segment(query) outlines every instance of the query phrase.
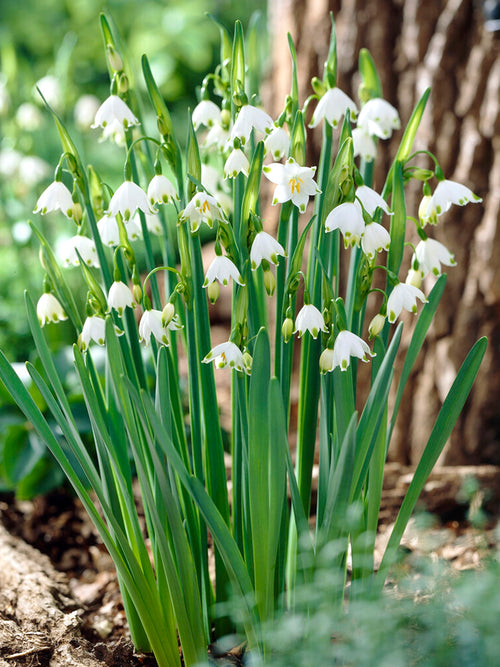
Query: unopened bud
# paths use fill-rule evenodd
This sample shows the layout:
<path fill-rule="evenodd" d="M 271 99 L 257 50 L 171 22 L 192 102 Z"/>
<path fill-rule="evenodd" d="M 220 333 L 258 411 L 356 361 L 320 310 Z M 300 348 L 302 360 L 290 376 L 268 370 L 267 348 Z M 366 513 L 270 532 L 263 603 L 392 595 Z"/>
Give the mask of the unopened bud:
<path fill-rule="evenodd" d="M 129 86 L 128 77 L 123 73 L 119 75 L 118 80 L 117 87 L 118 93 L 123 95 L 125 93 L 129 90 Z"/>
<path fill-rule="evenodd" d="M 133 286 L 132 291 L 135 303 L 141 303 L 143 294 L 142 288 L 140 284 L 138 284 L 134 283 Z"/>
<path fill-rule="evenodd" d="M 420 221 L 424 224 L 426 223 L 435 224 L 437 223 L 437 217 L 435 213 L 429 217 L 428 212 L 429 204 L 431 200 L 431 195 L 424 195 L 420 203 L 418 211 L 418 216 Z"/>
<path fill-rule="evenodd" d="M 226 109 L 222 109 L 221 114 L 221 126 L 224 128 L 228 128 L 230 124 L 231 120 L 231 114 L 230 110 Z"/>
<path fill-rule="evenodd" d="M 242 356 L 243 356 L 243 364 L 245 369 L 247 373 L 250 373 L 252 368 L 253 359 L 249 353 L 248 351 L 245 351 Z"/>
<path fill-rule="evenodd" d="M 276 282 L 274 275 L 270 269 L 264 271 L 263 276 L 264 286 L 268 295 L 271 296 L 273 295 L 275 290 Z"/>
<path fill-rule="evenodd" d="M 319 360 L 319 364 L 320 372 L 323 374 L 333 370 L 333 349 L 327 348 L 322 352 Z"/>
<path fill-rule="evenodd" d="M 422 274 L 420 270 L 410 269 L 405 282 L 408 284 L 418 288 L 420 288 L 422 283 Z"/>
<path fill-rule="evenodd" d="M 382 330 L 384 326 L 385 322 L 385 318 L 382 314 L 378 313 L 371 321 L 368 328 L 369 336 L 370 340 L 379 334 Z"/>
<path fill-rule="evenodd" d="M 214 281 L 208 285 L 207 290 L 208 297 L 211 303 L 214 304 L 217 300 L 219 296 L 220 289 L 219 287 L 219 283 L 216 281 Z"/>
<path fill-rule="evenodd" d="M 284 321 L 282 327 L 282 332 L 283 338 L 286 344 L 289 341 L 293 333 L 294 328 L 294 324 L 292 319 L 287 317 Z"/>
<path fill-rule="evenodd" d="M 117 51 L 115 50 L 113 46 L 108 44 L 107 47 L 107 56 L 110 67 L 115 71 L 118 72 L 123 70 L 123 62 L 121 57 Z"/>
<path fill-rule="evenodd" d="M 72 215 L 73 219 L 78 226 L 81 222 L 83 217 L 83 210 L 81 205 L 78 201 L 73 203 Z"/>
<path fill-rule="evenodd" d="M 170 302 L 168 302 L 163 309 L 162 314 L 162 325 L 165 329 L 169 325 L 173 318 L 175 314 L 175 309 L 174 305 Z"/>

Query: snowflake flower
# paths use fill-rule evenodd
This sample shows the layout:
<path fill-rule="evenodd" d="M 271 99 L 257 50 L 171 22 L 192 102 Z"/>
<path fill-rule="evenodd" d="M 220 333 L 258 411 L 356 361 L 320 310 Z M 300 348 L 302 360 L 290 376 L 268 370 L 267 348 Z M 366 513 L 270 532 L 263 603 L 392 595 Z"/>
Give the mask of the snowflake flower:
<path fill-rule="evenodd" d="M 374 357 L 376 353 L 372 353 L 367 343 L 358 336 L 346 330 L 339 332 L 335 341 L 333 349 L 325 349 L 320 358 L 320 369 L 322 373 L 333 371 L 336 367 L 340 367 L 340 371 L 346 371 L 350 364 L 351 355 L 365 362 L 368 362 L 368 357 Z"/>
<path fill-rule="evenodd" d="M 217 280 L 222 285 L 227 286 L 231 278 L 242 287 L 244 284 L 236 266 L 227 256 L 216 256 L 208 268 L 203 285 L 204 288 Z"/>
<path fill-rule="evenodd" d="M 35 213 L 39 212 L 43 215 L 54 211 L 59 210 L 68 218 L 71 219 L 73 215 L 73 201 L 71 193 L 67 187 L 60 181 L 54 181 L 43 192 L 38 199 L 34 212 Z"/>
<path fill-rule="evenodd" d="M 233 149 L 229 155 L 224 165 L 224 178 L 235 178 L 240 172 L 248 176 L 249 162 L 242 150 L 238 148 L 239 149 Z"/>
<path fill-rule="evenodd" d="M 147 196 L 152 207 L 155 203 L 162 204 L 166 204 L 171 201 L 175 200 L 179 201 L 179 197 L 174 186 L 168 178 L 161 174 L 156 174 L 149 183 L 147 190 Z"/>
<path fill-rule="evenodd" d="M 449 210 L 452 204 L 463 206 L 467 203 L 478 203 L 483 200 L 476 195 L 467 187 L 459 183 L 449 180 L 441 180 L 438 184 L 433 194 L 428 199 L 424 198 L 419 208 L 419 216 L 425 225 L 428 222 L 436 222 L 436 218 Z"/>
<path fill-rule="evenodd" d="M 359 245 L 361 238 L 365 231 L 365 225 L 361 208 L 359 202 L 345 202 L 334 208 L 328 215 L 325 221 L 325 228 L 327 233 L 339 228 L 343 236 L 345 247 Z"/>
<path fill-rule="evenodd" d="M 374 222 L 365 226 L 364 232 L 361 241 L 361 247 L 364 253 L 370 260 L 374 258 L 377 252 L 389 249 L 391 237 L 388 231 L 380 224 Z"/>
<path fill-rule="evenodd" d="M 80 262 L 78 255 L 79 254 L 86 265 L 99 268 L 99 263 L 96 248 L 93 240 L 87 237 L 79 235 L 77 235 L 65 241 L 62 245 L 61 249 L 63 265 L 66 267 L 73 266 L 78 266 Z"/>
<path fill-rule="evenodd" d="M 104 129 L 109 125 L 118 124 L 123 128 L 140 124 L 139 121 L 124 101 L 116 95 L 110 95 L 101 105 L 97 111 L 95 117 L 94 122 L 90 127 L 95 128 L 100 127 Z"/>
<path fill-rule="evenodd" d="M 107 214 L 113 216 L 121 214 L 124 221 L 128 221 L 139 209 L 145 213 L 150 213 L 151 211 L 146 193 L 135 183 L 127 180 L 121 184 L 114 194 L 109 203 Z"/>
<path fill-rule="evenodd" d="M 355 121 L 358 110 L 356 105 L 352 99 L 337 87 L 335 87 L 326 91 L 319 101 L 312 118 L 309 127 L 313 128 L 317 126 L 320 122 L 323 119 L 334 127 L 337 127 L 341 118 L 348 112 L 352 121 Z"/>
<path fill-rule="evenodd" d="M 388 297 L 387 306 L 388 320 L 391 324 L 395 322 L 397 318 L 400 314 L 403 308 L 410 312 L 416 313 L 417 311 L 416 299 L 418 298 L 421 302 L 425 303 L 427 300 L 424 294 L 419 288 L 407 283 L 398 283 L 393 289 Z"/>
<path fill-rule="evenodd" d="M 194 109 L 192 115 L 192 120 L 195 131 L 202 125 L 206 127 L 210 128 L 216 124 L 221 124 L 221 110 L 215 103 L 209 100 L 202 100 Z"/>
<path fill-rule="evenodd" d="M 278 160 L 288 155 L 290 140 L 289 135 L 283 127 L 277 127 L 275 126 L 267 136 L 264 142 L 265 150 L 265 154 L 271 154 L 274 160 Z"/>
<path fill-rule="evenodd" d="M 121 281 L 114 281 L 110 288 L 108 295 L 108 312 L 115 309 L 121 317 L 126 307 L 134 308 L 136 306 L 136 302 L 132 292 L 128 286 Z"/>
<path fill-rule="evenodd" d="M 243 354 L 236 344 L 230 341 L 228 341 L 217 345 L 211 349 L 209 353 L 203 358 L 202 363 L 209 363 L 213 361 L 215 367 L 221 369 L 228 367 L 241 372 L 248 372 L 247 365 L 245 362 Z"/>
<path fill-rule="evenodd" d="M 55 296 L 50 293 L 44 293 L 37 302 L 36 311 L 39 322 L 42 327 L 50 322 L 55 323 L 66 320 L 68 319 L 61 305 Z"/>
<path fill-rule="evenodd" d="M 361 156 L 366 162 L 371 162 L 375 159 L 377 147 L 375 142 L 370 134 L 361 127 L 357 127 L 352 130 L 353 150 L 354 157 Z"/>
<path fill-rule="evenodd" d="M 248 142 L 251 133 L 253 129 L 259 132 L 267 134 L 271 132 L 274 125 L 272 118 L 263 110 L 248 104 L 241 107 L 230 134 L 231 140 L 238 138 L 243 146 Z"/>
<path fill-rule="evenodd" d="M 157 342 L 166 346 L 169 346 L 168 335 L 168 330 L 179 330 L 182 326 L 175 315 L 166 326 L 163 326 L 162 315 L 162 311 L 154 309 L 149 309 L 144 312 L 139 323 L 139 336 L 140 340 L 146 347 L 149 343 L 152 334 Z"/>
<path fill-rule="evenodd" d="M 274 163 L 264 166 L 263 170 L 264 174 L 271 182 L 276 184 L 276 186 L 272 203 L 274 205 L 291 200 L 294 205 L 298 207 L 301 212 L 305 211 L 309 197 L 321 191 L 313 179 L 315 172 L 315 167 L 301 167 L 293 158 L 289 158 L 285 164 L 278 163 Z"/>
<path fill-rule="evenodd" d="M 82 331 L 79 337 L 78 342 L 80 349 L 84 351 L 87 349 L 91 341 L 93 341 L 102 346 L 105 344 L 105 321 L 102 317 L 96 316 L 90 316 L 92 317 L 87 317 L 84 323 Z"/>
<path fill-rule="evenodd" d="M 214 221 L 225 221 L 224 213 L 221 205 L 214 197 L 203 192 L 197 192 L 185 208 L 182 214 L 182 219 L 190 222 L 192 232 L 196 232 L 199 228 L 202 222 L 206 223 L 211 229 Z"/>
<path fill-rule="evenodd" d="M 251 270 L 256 270 L 260 265 L 263 259 L 276 265 L 278 264 L 278 255 L 286 256 L 285 250 L 281 244 L 269 234 L 261 230 L 255 237 L 250 252 Z"/>
<path fill-rule="evenodd" d="M 362 108 L 358 117 L 357 125 L 365 130 L 368 134 L 377 136 L 382 139 L 388 139 L 392 134 L 392 130 L 400 128 L 400 120 L 397 110 L 389 103 L 381 98 L 373 98 L 366 103 Z"/>
<path fill-rule="evenodd" d="M 295 329 L 293 333 L 298 333 L 299 339 L 308 330 L 315 340 L 316 339 L 320 331 L 327 333 L 327 330 L 322 313 L 312 304 L 305 304 L 301 309 L 298 314 L 295 321 Z"/>
<path fill-rule="evenodd" d="M 420 241 L 416 248 L 412 261 L 416 258 L 418 262 L 418 269 L 423 277 L 430 273 L 438 277 L 441 273 L 441 264 L 448 266 L 455 266 L 456 262 L 452 253 L 441 243 L 433 239 L 430 238 Z"/>
<path fill-rule="evenodd" d="M 380 208 L 388 215 L 393 215 L 393 212 L 389 208 L 387 203 L 380 194 L 371 188 L 365 185 L 362 185 L 357 188 L 355 192 L 356 198 L 360 201 L 364 208 L 372 218 L 376 209 Z"/>

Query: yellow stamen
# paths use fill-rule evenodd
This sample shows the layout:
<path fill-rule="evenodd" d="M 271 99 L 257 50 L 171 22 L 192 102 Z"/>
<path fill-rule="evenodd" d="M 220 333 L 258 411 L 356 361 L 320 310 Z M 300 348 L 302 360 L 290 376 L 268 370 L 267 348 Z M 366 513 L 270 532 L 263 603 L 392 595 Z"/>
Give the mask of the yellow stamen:
<path fill-rule="evenodd" d="M 292 194 L 296 193 L 300 193 L 300 186 L 303 182 L 303 180 L 298 177 L 293 177 L 289 179 L 289 184 L 291 191 Z"/>

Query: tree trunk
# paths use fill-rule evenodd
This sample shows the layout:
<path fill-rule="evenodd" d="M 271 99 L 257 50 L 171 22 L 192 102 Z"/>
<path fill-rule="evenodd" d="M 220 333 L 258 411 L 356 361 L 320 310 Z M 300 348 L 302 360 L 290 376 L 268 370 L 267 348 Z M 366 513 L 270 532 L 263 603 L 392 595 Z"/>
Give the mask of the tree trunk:
<path fill-rule="evenodd" d="M 332 0 L 274 0 L 269 8 L 273 50 L 270 105 L 275 115 L 280 112 L 290 87 L 290 60 L 285 32 L 291 33 L 298 52 L 300 103 L 312 93 L 310 81 L 313 76 L 322 76 L 330 32 L 329 11 L 335 16 L 338 48 L 338 86 L 357 100 L 357 63 L 360 47 L 368 47 L 381 75 L 384 97 L 398 108 L 403 127 L 427 85 L 432 91 L 414 148 L 427 148 L 436 155 L 447 178 L 463 183 L 484 199 L 482 204 L 452 207 L 429 232 L 454 252 L 458 267 L 449 269 L 445 294 L 414 371 L 409 380 L 389 456 L 407 465 L 418 461 L 446 393 L 470 347 L 482 334 L 490 337 L 487 353 L 466 406 L 440 460 L 446 464 L 500 463 L 500 366 L 494 362 L 500 351 L 500 132 L 500 42 L 499 33 L 485 31 L 481 10 L 470 0 Z M 388 142 L 379 142 L 374 185 L 379 192 L 402 133 L 398 133 Z M 407 214 L 416 216 L 422 188 L 416 183 L 407 195 Z M 314 133 L 313 143 L 317 152 L 321 133 Z"/>

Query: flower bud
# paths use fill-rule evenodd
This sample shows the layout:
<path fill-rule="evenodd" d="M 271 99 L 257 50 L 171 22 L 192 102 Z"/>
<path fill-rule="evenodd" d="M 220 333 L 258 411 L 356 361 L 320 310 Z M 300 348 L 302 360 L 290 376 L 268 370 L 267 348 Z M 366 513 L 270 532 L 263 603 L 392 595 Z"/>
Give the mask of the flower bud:
<path fill-rule="evenodd" d="M 253 359 L 247 350 L 243 354 L 243 364 L 245 371 L 249 374 L 250 374 L 252 367 Z"/>
<path fill-rule="evenodd" d="M 137 283 L 136 285 L 134 282 L 132 290 L 135 302 L 140 304 L 142 300 L 143 293 L 141 285 Z"/>
<path fill-rule="evenodd" d="M 78 202 L 74 202 L 73 205 L 73 211 L 72 215 L 73 219 L 77 225 L 80 225 L 83 217 L 83 210 L 81 204 Z"/>
<path fill-rule="evenodd" d="M 422 283 L 422 274 L 420 270 L 410 269 L 408 273 L 407 277 L 405 281 L 406 283 L 415 287 L 420 288 Z"/>
<path fill-rule="evenodd" d="M 165 329 L 169 325 L 173 318 L 175 314 L 175 308 L 172 302 L 168 302 L 163 309 L 162 314 L 162 325 Z"/>
<path fill-rule="evenodd" d="M 127 92 L 129 88 L 129 86 L 128 77 L 123 73 L 121 74 L 120 74 L 118 78 L 117 89 L 119 94 L 123 94 Z"/>
<path fill-rule="evenodd" d="M 121 57 L 117 51 L 116 51 L 112 45 L 108 44 L 107 47 L 107 54 L 108 62 L 111 68 L 115 71 L 123 71 L 123 62 Z"/>
<path fill-rule="evenodd" d="M 289 341 L 293 333 L 294 328 L 294 324 L 292 319 L 287 317 L 284 321 L 282 327 L 282 332 L 283 338 L 286 344 Z"/>
<path fill-rule="evenodd" d="M 263 274 L 263 278 L 264 286 L 268 295 L 268 296 L 272 296 L 275 290 L 276 282 L 274 275 L 270 269 L 266 269 Z"/>
<path fill-rule="evenodd" d="M 327 348 L 322 352 L 319 361 L 319 367 L 322 374 L 326 373 L 332 370 L 333 366 L 333 349 Z"/>
<path fill-rule="evenodd" d="M 368 328 L 369 336 L 370 340 L 379 334 L 382 330 L 384 326 L 385 322 L 385 316 L 378 312 L 371 321 Z"/>
<path fill-rule="evenodd" d="M 211 303 L 214 304 L 217 300 L 219 296 L 220 288 L 219 289 L 219 284 L 215 279 L 214 281 L 210 283 L 207 287 L 207 291 L 208 297 Z"/>

